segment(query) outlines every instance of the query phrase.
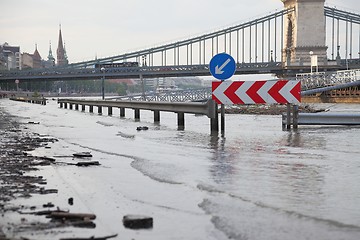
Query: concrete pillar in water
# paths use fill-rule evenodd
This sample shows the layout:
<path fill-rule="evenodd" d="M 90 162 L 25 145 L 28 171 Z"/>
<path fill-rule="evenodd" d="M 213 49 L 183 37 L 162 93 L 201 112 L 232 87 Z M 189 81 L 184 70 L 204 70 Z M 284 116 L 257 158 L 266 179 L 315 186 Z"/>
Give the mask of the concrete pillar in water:
<path fill-rule="evenodd" d="M 125 117 L 125 108 L 119 108 L 120 110 L 120 117 Z"/>
<path fill-rule="evenodd" d="M 98 106 L 98 114 L 100 114 L 101 116 L 102 112 L 102 106 Z"/>
<path fill-rule="evenodd" d="M 140 120 L 140 109 L 134 109 L 135 120 L 138 121 Z"/>
<path fill-rule="evenodd" d="M 89 107 L 89 112 L 92 113 L 93 113 L 93 106 L 91 104 Z"/>
<path fill-rule="evenodd" d="M 156 123 L 160 122 L 160 111 L 156 110 L 154 112 L 154 122 Z"/>
<path fill-rule="evenodd" d="M 75 110 L 79 110 L 79 104 L 75 104 Z"/>
<path fill-rule="evenodd" d="M 85 109 L 85 105 L 82 105 L 82 110 L 84 113 Z"/>
<path fill-rule="evenodd" d="M 112 107 L 108 107 L 108 115 L 111 116 L 112 114 Z"/>
<path fill-rule="evenodd" d="M 184 130 L 185 128 L 185 120 L 184 113 L 180 112 L 178 112 L 177 114 L 178 116 L 178 120 L 177 118 L 178 122 L 178 130 Z"/>

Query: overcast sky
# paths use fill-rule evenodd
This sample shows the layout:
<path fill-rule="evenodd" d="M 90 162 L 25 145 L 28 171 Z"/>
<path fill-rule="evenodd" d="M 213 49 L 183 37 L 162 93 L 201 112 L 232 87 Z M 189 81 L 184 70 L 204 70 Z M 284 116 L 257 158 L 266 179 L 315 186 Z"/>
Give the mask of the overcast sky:
<path fill-rule="evenodd" d="M 70 62 L 75 62 L 94 59 L 96 55 L 100 58 L 124 53 L 131 50 L 137 50 L 190 37 L 254 19 L 283 8 L 281 0 L 163 0 L 0 0 L 0 44 L 7 42 L 12 45 L 21 47 L 21 52 L 33 53 L 36 42 L 42 58 L 47 58 L 50 40 L 52 44 L 52 50 L 55 57 L 58 41 L 59 24 L 61 24 L 63 37 Z M 341 9 L 360 13 L 360 0 L 328 0 L 327 4 Z"/>

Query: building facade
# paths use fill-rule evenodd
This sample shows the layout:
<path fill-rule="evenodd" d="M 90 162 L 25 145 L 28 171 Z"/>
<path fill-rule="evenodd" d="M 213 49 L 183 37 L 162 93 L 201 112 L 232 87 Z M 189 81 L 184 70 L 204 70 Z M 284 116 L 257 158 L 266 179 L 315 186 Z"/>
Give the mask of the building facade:
<path fill-rule="evenodd" d="M 21 58 L 20 47 L 18 46 L 11 46 L 7 43 L 2 44 L 4 45 L 0 45 L 0 69 L 8 69 L 6 70 L 16 69 L 21 70 Z"/>
<path fill-rule="evenodd" d="M 33 54 L 28 53 L 24 52 L 23 54 L 22 52 L 22 69 L 28 69 L 33 68 L 34 64 L 33 66 Z"/>
<path fill-rule="evenodd" d="M 26 52 L 22 53 L 22 64 L 21 64 L 23 69 L 36 68 L 42 68 L 43 66 L 43 61 L 40 54 L 37 49 L 37 45 L 35 45 L 35 50 L 33 54 L 27 53 Z"/>

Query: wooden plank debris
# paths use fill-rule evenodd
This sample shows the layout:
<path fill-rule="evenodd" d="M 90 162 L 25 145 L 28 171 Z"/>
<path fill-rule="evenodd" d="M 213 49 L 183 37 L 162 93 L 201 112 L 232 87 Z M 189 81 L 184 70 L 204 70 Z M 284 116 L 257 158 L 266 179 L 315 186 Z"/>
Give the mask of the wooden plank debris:
<path fill-rule="evenodd" d="M 73 155 L 74 157 L 83 158 L 88 157 L 92 157 L 92 154 L 89 152 L 80 152 L 78 153 L 74 153 Z"/>
<path fill-rule="evenodd" d="M 64 220 L 69 219 L 67 220 L 71 219 L 88 220 L 92 220 L 96 218 L 96 216 L 95 214 L 81 213 L 75 213 L 57 212 L 52 212 L 49 216 L 48 214 L 48 218 L 56 219 L 60 219 Z"/>
<path fill-rule="evenodd" d="M 59 240 L 106 240 L 108 239 L 117 237 L 118 234 L 116 234 L 112 235 L 103 237 L 94 237 L 94 236 L 87 238 L 62 238 Z"/>

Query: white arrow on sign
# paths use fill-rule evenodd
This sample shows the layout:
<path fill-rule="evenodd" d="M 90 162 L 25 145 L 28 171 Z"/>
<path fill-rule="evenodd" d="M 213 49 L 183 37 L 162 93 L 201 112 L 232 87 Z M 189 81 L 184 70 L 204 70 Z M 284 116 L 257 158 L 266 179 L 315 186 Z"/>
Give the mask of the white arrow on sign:
<path fill-rule="evenodd" d="M 226 60 L 219 68 L 218 64 L 215 68 L 215 74 L 221 74 L 225 71 L 222 71 L 226 66 L 229 62 L 230 64 L 231 59 L 230 58 Z"/>

